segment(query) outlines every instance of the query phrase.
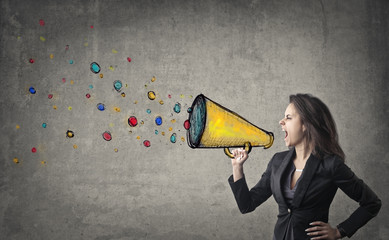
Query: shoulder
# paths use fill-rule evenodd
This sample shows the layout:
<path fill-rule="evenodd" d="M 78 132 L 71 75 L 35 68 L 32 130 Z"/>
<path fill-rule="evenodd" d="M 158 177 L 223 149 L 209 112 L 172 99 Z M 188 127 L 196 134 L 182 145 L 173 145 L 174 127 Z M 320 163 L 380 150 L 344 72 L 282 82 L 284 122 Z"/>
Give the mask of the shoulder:
<path fill-rule="evenodd" d="M 336 155 L 327 155 L 329 156 L 325 156 L 321 161 L 321 168 L 327 172 L 328 174 L 332 175 L 332 176 L 349 170 L 349 168 L 345 163 L 343 159 Z"/>
<path fill-rule="evenodd" d="M 290 150 L 284 151 L 275 153 L 273 157 L 274 158 L 280 158 L 282 159 L 286 157 L 286 155 L 287 155 L 292 151 L 294 150 L 292 149 Z"/>
<path fill-rule="evenodd" d="M 270 162 L 271 165 L 276 166 L 280 165 L 287 156 L 288 154 L 292 154 L 294 150 L 292 149 L 290 150 L 285 151 L 281 152 L 278 152 L 274 154 Z"/>
<path fill-rule="evenodd" d="M 342 165 L 344 165 L 344 161 L 338 156 L 336 155 L 328 155 L 324 157 L 323 157 L 321 162 L 323 166 L 324 167 L 330 169 L 336 168 Z"/>

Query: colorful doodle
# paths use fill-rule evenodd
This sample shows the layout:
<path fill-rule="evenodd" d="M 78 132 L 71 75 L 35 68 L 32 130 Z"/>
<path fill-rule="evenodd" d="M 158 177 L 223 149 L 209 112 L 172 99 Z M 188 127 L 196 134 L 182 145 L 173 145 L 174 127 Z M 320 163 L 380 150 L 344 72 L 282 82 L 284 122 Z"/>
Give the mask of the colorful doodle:
<path fill-rule="evenodd" d="M 74 132 L 70 130 L 69 129 L 66 133 L 66 137 L 69 138 L 73 138 L 74 136 Z"/>
<path fill-rule="evenodd" d="M 113 83 L 114 89 L 118 92 L 120 92 L 122 88 L 122 86 L 123 86 L 121 81 L 119 80 L 115 80 Z"/>
<path fill-rule="evenodd" d="M 157 124 L 158 126 L 162 125 L 162 121 L 163 123 L 162 118 L 161 116 L 157 116 L 155 119 L 156 126 Z"/>
<path fill-rule="evenodd" d="M 184 128 L 187 130 L 189 130 L 190 126 L 190 121 L 188 120 L 187 119 L 184 123 Z"/>
<path fill-rule="evenodd" d="M 29 90 L 29 91 L 31 94 L 35 94 L 36 92 L 35 88 L 34 87 L 30 87 Z"/>
<path fill-rule="evenodd" d="M 100 72 L 101 69 L 98 63 L 94 62 L 93 61 L 90 65 L 90 70 L 94 73 L 96 74 Z"/>
<path fill-rule="evenodd" d="M 149 140 L 145 140 L 143 143 L 144 146 L 146 147 L 150 147 L 151 145 L 150 141 Z"/>
<path fill-rule="evenodd" d="M 137 126 L 138 122 L 136 117 L 134 116 L 130 116 L 128 119 L 128 124 L 132 127 L 133 127 Z"/>
<path fill-rule="evenodd" d="M 77 79 L 77 76 L 73 76 L 71 71 L 68 70 L 57 74 L 65 74 L 57 78 L 55 84 L 60 85 L 62 89 L 49 89 L 50 92 L 46 95 L 48 99 L 50 99 L 53 104 L 59 104 L 57 105 L 52 105 L 54 110 L 60 109 L 63 110 L 67 107 L 63 104 L 71 104 L 75 107 L 67 106 L 68 111 L 74 111 L 68 115 L 78 114 L 81 109 L 86 106 L 89 107 L 91 103 L 92 109 L 96 103 L 96 107 L 99 112 L 104 112 L 101 116 L 112 116 L 113 111 L 117 117 L 121 115 L 115 113 L 125 112 L 129 109 L 125 109 L 125 102 L 134 104 L 143 103 L 140 99 L 133 99 L 134 96 L 139 97 L 132 93 L 138 89 L 132 87 L 132 82 L 131 84 L 131 88 L 126 89 L 128 95 L 129 100 L 127 101 L 123 99 L 124 101 L 120 103 L 123 109 L 108 101 L 111 99 L 102 97 L 100 91 L 93 92 L 94 85 L 100 88 L 102 81 L 93 82 L 94 84 L 86 84 L 84 79 Z M 139 116 L 135 113 L 131 113 L 144 119 L 138 121 L 137 117 L 131 115 L 128 119 L 128 124 L 132 130 L 128 130 L 130 134 L 134 133 L 140 135 L 135 138 L 139 140 L 142 139 L 141 143 L 147 148 L 151 146 L 150 140 L 155 141 L 152 139 L 147 139 L 148 136 L 144 132 L 149 125 L 148 124 L 154 125 L 149 129 L 151 134 L 154 133 L 154 138 L 160 138 L 173 143 L 177 143 L 177 138 L 182 140 L 184 137 L 179 136 L 172 130 L 177 131 L 177 122 L 180 122 L 179 116 L 172 118 L 174 114 L 179 114 L 182 110 L 181 102 L 175 102 L 180 99 L 173 99 L 179 97 L 184 98 L 183 94 L 179 95 L 176 93 L 160 93 L 157 91 L 155 83 L 157 79 L 155 75 L 150 78 L 146 77 L 147 84 L 142 83 L 138 86 L 141 88 L 143 84 L 147 90 L 143 93 L 147 92 L 147 96 L 149 100 L 156 100 L 159 104 L 156 105 L 163 105 L 166 103 L 169 113 L 160 113 L 157 115 L 151 115 L 152 112 L 158 112 L 158 109 L 154 109 L 155 105 L 151 106 L 147 106 L 140 109 L 146 109 L 147 116 Z M 76 89 L 74 88 L 69 89 L 66 83 L 70 81 L 70 85 L 74 85 L 75 81 L 71 78 L 75 78 L 77 87 L 82 88 L 89 87 L 89 90 L 85 91 L 85 98 L 89 100 L 84 102 L 85 105 L 81 107 L 76 103 L 72 102 L 71 103 L 67 102 L 65 98 L 68 97 L 63 91 L 73 91 Z M 73 59 L 74 55 L 70 48 L 70 44 L 74 44 L 71 42 L 65 45 L 65 55 L 63 52 L 63 44 L 61 47 L 62 53 L 54 52 L 48 54 L 49 58 L 53 60 L 52 63 L 58 58 L 57 56 L 61 56 L 60 60 L 62 65 L 66 65 L 66 67 L 70 68 L 69 64 L 75 66 L 78 61 L 77 59 Z M 100 79 L 109 79 L 116 78 L 109 72 L 102 73 L 102 69 L 107 70 L 107 63 L 104 63 L 103 69 L 96 61 L 89 60 L 86 64 L 90 63 L 89 68 L 92 73 L 97 74 Z M 35 53 L 28 53 L 30 58 L 26 57 L 24 58 L 24 62 L 32 68 L 40 65 L 29 65 L 26 60 L 32 64 L 36 62 L 40 64 L 40 56 Z M 110 92 L 118 92 L 123 98 L 126 97 L 126 93 L 123 92 L 123 84 L 121 80 L 115 80 L 112 87 L 116 90 Z M 47 33 L 42 33 L 35 36 L 35 42 L 48 42 L 52 40 Z M 40 90 L 41 85 L 31 86 L 28 89 L 30 94 L 37 94 L 36 86 L 38 88 L 38 92 L 43 92 L 47 89 Z M 112 141 L 112 135 L 109 131 L 106 131 L 101 134 L 105 141 Z M 120 69 L 121 65 L 118 65 L 112 60 L 108 68 L 112 71 Z M 55 124 L 51 122 L 43 122 L 42 120 L 41 125 L 43 129 L 55 127 Z M 72 130 L 66 130 L 66 139 L 74 138 L 75 134 Z M 130 63 L 134 60 L 128 56 L 126 57 L 121 57 L 120 61 Z M 190 128 L 190 124 L 188 119 L 184 124 L 184 129 L 189 130 Z M 80 44 L 86 47 L 89 45 L 86 37 Z M 108 108 L 100 101 L 109 102 L 109 109 L 111 111 L 104 111 Z M 119 55 L 119 51 L 111 47 L 113 53 Z M 46 23 L 40 18 L 39 23 L 43 27 Z M 115 125 L 112 123 L 109 124 L 111 132 Z M 38 151 L 35 147 L 30 150 L 34 153 Z M 168 121 L 163 125 L 169 124 L 172 126 L 162 126 L 164 121 Z M 78 149 L 77 145 L 73 143 L 73 149 Z M 49 130 L 41 130 L 42 132 L 49 133 Z M 161 136 L 165 136 L 165 132 L 168 133 L 166 139 Z M 161 128 L 157 130 L 154 123 Z M 47 161 L 41 161 L 44 166 Z M 135 133 L 141 129 L 142 133 Z M 92 30 L 94 25 L 89 25 Z M 21 128 L 17 124 L 16 129 Z M 117 147 L 113 151 L 118 152 Z M 19 159 L 13 161 L 19 163 Z M 34 99 L 39 99 L 38 93 L 36 98 Z M 168 107 L 172 103 L 173 107 Z M 84 71 L 89 72 L 87 68 Z M 129 86 L 125 83 L 126 88 Z M 134 106 L 135 111 L 138 109 Z M 48 58 L 46 54 L 44 58 Z M 154 89 L 150 89 L 152 85 Z M 75 46 L 74 50 L 77 49 Z M 62 63 L 64 62 L 68 65 Z"/>
<path fill-rule="evenodd" d="M 105 131 L 102 135 L 104 140 L 109 141 L 113 140 L 112 139 L 112 136 L 110 132 L 109 131 Z"/>
<path fill-rule="evenodd" d="M 151 91 L 149 91 L 148 94 L 148 98 L 151 100 L 155 100 L 156 97 L 155 92 Z"/>
<path fill-rule="evenodd" d="M 181 104 L 180 103 L 176 103 L 173 109 L 175 111 L 173 112 L 180 113 L 181 109 Z"/>
<path fill-rule="evenodd" d="M 105 106 L 103 103 L 98 103 L 97 105 L 97 109 L 101 111 L 104 111 L 106 107 Z"/>
<path fill-rule="evenodd" d="M 170 138 L 170 140 L 172 143 L 176 143 L 176 133 L 173 133 Z"/>

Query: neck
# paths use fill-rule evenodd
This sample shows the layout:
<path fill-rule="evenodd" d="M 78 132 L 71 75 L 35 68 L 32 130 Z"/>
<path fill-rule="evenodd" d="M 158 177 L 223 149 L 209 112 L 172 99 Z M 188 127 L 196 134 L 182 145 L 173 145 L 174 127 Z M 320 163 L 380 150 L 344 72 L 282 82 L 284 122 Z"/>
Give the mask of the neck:
<path fill-rule="evenodd" d="M 312 149 L 304 144 L 299 144 L 301 145 L 295 146 L 296 158 L 297 161 L 305 162 L 309 157 L 312 151 Z"/>

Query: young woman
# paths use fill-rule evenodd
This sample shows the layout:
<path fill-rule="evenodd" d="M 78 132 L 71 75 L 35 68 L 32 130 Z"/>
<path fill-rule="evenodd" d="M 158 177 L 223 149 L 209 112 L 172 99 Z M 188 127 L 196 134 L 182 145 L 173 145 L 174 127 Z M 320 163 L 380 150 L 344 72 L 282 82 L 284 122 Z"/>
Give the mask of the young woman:
<path fill-rule="evenodd" d="M 374 192 L 346 166 L 344 162 L 345 156 L 338 142 L 338 137 L 334 121 L 328 108 L 322 101 L 315 97 L 305 94 L 290 95 L 290 103 L 285 112 L 285 117 L 279 122 L 285 134 L 284 142 L 291 150 L 278 153 L 274 155 L 258 183 L 249 191 L 243 171 L 243 165 L 249 156 L 244 149 L 235 149 L 232 153 L 236 157 L 232 159 L 233 175 L 229 178 L 229 182 L 239 208 L 242 213 L 247 213 L 254 210 L 272 195 L 278 204 L 279 212 L 273 235 L 273 240 L 328 239 L 339 239 L 345 236 L 351 237 L 357 230 L 378 214 L 381 206 L 381 202 Z M 329 208 L 338 187 L 351 198 L 358 202 L 360 206 L 344 221 L 334 228 L 328 223 Z"/>

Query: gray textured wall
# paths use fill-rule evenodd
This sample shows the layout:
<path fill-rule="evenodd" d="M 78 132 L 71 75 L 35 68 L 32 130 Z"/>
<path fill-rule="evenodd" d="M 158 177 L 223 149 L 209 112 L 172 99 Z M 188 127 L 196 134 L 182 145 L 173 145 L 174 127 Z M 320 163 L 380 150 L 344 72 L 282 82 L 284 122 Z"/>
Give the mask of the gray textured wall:
<path fill-rule="evenodd" d="M 118 1 L 33 1 L 1 0 L 0 119 L 2 136 L 0 142 L 0 239 L 271 239 L 278 209 L 273 197 L 251 214 L 241 216 L 227 182 L 231 169 L 230 162 L 221 149 L 192 149 L 180 138 L 185 137 L 184 121 L 189 117 L 186 110 L 200 93 L 245 117 L 253 123 L 275 134 L 274 146 L 267 150 L 255 148 L 245 166 L 248 184 L 254 186 L 274 152 L 285 150 L 281 129 L 278 124 L 288 103 L 289 93 L 307 92 L 319 97 L 328 105 L 336 120 L 342 146 L 347 156 L 347 164 L 383 199 L 383 207 L 379 215 L 356 233 L 354 239 L 389 239 L 388 214 L 388 95 L 388 1 L 341 1 L 289 1 Z M 335 225 L 349 216 L 358 205 L 339 190 L 331 209 L 330 224 Z M 126 97 L 122 96 L 113 89 L 113 80 L 122 80 Z M 88 65 L 96 60 L 100 65 L 103 78 L 91 72 Z M 127 118 L 134 114 L 140 123 L 132 129 L 127 123 Z M 113 139 L 107 143 L 100 135 L 105 131 L 111 131 Z M 159 114 L 165 121 L 161 126 L 155 126 L 154 119 Z M 157 96 L 153 102 L 147 98 L 147 91 L 154 91 Z M 108 108 L 101 113 L 95 106 L 101 102 Z M 178 101 L 183 110 L 177 114 L 172 110 Z M 76 137 L 66 138 L 66 130 L 72 130 Z M 177 134 L 177 143 L 171 143 L 170 135 Z M 28 93 L 31 85 L 38 91 L 35 95 Z M 152 146 L 147 148 L 141 143 L 148 139 Z M 41 27 L 40 18 L 46 23 Z"/>

